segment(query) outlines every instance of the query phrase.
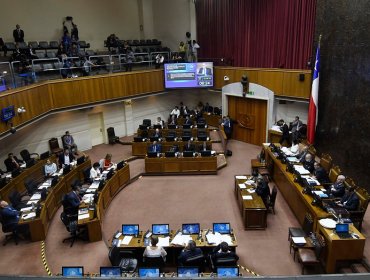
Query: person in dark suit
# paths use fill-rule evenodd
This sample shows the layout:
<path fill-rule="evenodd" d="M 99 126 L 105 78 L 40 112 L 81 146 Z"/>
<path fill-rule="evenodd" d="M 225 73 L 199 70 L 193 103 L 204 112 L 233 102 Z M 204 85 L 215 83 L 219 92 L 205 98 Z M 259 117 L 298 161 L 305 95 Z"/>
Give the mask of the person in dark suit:
<path fill-rule="evenodd" d="M 149 148 L 149 152 L 154 152 L 161 153 L 161 145 L 156 142 L 158 141 L 154 141 L 153 143 Z"/>
<path fill-rule="evenodd" d="M 218 259 L 227 258 L 234 258 L 236 262 L 239 258 L 236 253 L 231 251 L 227 243 L 228 242 L 221 242 L 220 244 L 213 249 L 211 256 L 216 264 Z"/>
<path fill-rule="evenodd" d="M 346 193 L 338 204 L 339 206 L 343 206 L 344 208 L 348 210 L 353 211 L 357 210 L 359 206 L 359 198 L 356 193 L 354 187 L 350 187 Z"/>
<path fill-rule="evenodd" d="M 71 136 L 68 130 L 67 132 L 66 130 L 65 135 L 62 136 L 63 145 L 66 149 L 67 148 L 72 151 L 76 154 L 77 154 L 77 145 L 75 143 L 74 139 L 72 135 Z"/>
<path fill-rule="evenodd" d="M 225 116 L 224 115 L 223 120 L 221 125 L 223 126 L 225 134 L 226 134 L 228 140 L 229 139 L 230 139 L 232 135 L 233 128 L 233 124 L 232 121 L 229 116 Z"/>
<path fill-rule="evenodd" d="M 204 142 L 198 146 L 198 150 L 199 152 L 203 151 L 210 150 L 210 147 L 207 146 L 207 142 L 206 141 L 202 141 Z"/>
<path fill-rule="evenodd" d="M 189 116 L 190 115 L 187 115 L 185 120 L 184 123 L 186 125 L 192 125 L 192 121 Z"/>
<path fill-rule="evenodd" d="M 262 178 L 258 178 L 257 181 L 256 193 L 261 197 L 266 207 L 267 207 L 270 194 L 270 190 L 267 181 Z"/>
<path fill-rule="evenodd" d="M 194 153 L 195 149 L 194 146 L 191 141 L 190 139 L 184 146 L 184 151 L 193 151 Z"/>
<path fill-rule="evenodd" d="M 181 252 L 178 258 L 179 264 L 181 266 L 190 258 L 197 256 L 204 254 L 203 253 L 201 249 L 196 247 L 196 243 L 192 240 L 190 240 L 187 245 Z"/>
<path fill-rule="evenodd" d="M 314 169 L 314 163 L 315 161 L 313 157 L 310 153 L 307 153 L 303 162 L 302 163 L 304 168 L 310 172 L 311 173 L 313 173 Z"/>
<path fill-rule="evenodd" d="M 59 164 L 62 168 L 66 165 L 68 165 L 72 163 L 75 158 L 73 154 L 71 153 L 70 153 L 69 149 L 65 149 L 63 153 L 59 155 Z"/>
<path fill-rule="evenodd" d="M 18 224 L 20 217 L 20 212 L 12 207 L 7 202 L 2 200 L 1 202 L 0 200 L 0 208 L 2 220 L 3 227 L 10 227 L 14 226 L 18 234 L 19 233 L 24 234 L 28 234 L 29 232 L 29 228 L 28 224 L 21 224 L 23 225 Z"/>
<path fill-rule="evenodd" d="M 330 193 L 335 197 L 343 197 L 345 194 L 345 187 L 344 183 L 345 179 L 345 176 L 341 175 L 338 175 L 336 181 L 330 188 Z"/>
<path fill-rule="evenodd" d="M 281 127 L 280 128 L 281 132 L 282 130 L 282 135 L 280 139 L 279 143 L 282 145 L 285 140 L 289 147 L 291 145 L 290 140 L 289 128 L 287 124 L 283 121 L 283 123 Z"/>
<path fill-rule="evenodd" d="M 14 29 L 13 32 L 13 36 L 14 40 L 16 43 L 20 42 L 24 42 L 24 32 L 21 28 L 20 30 L 20 25 L 18 24 L 17 23 L 15 31 Z"/>
<path fill-rule="evenodd" d="M 294 121 L 291 123 L 290 128 L 290 129 L 292 133 L 292 139 L 294 140 L 298 140 L 300 136 L 299 132 L 303 124 L 301 120 L 300 122 L 299 116 L 296 116 Z"/>
<path fill-rule="evenodd" d="M 76 184 L 71 185 L 72 191 L 65 195 L 63 205 L 65 208 L 69 208 L 72 211 L 78 211 L 79 206 L 82 200 L 81 199 L 79 192 L 79 186 Z"/>
<path fill-rule="evenodd" d="M 313 174 L 317 180 L 318 182 L 319 180 L 320 184 L 325 184 L 330 182 L 328 175 L 326 171 L 320 164 L 321 163 L 315 162 L 314 165 L 314 169 Z"/>
<path fill-rule="evenodd" d="M 158 128 L 156 129 L 155 130 L 155 131 L 153 135 L 153 137 L 156 137 L 161 138 L 162 134 L 160 130 Z"/>
<path fill-rule="evenodd" d="M 20 168 L 20 166 L 23 162 L 23 161 L 18 159 L 17 157 L 12 154 L 14 153 L 9 153 L 8 156 L 8 158 L 4 160 L 4 163 L 6 167 L 7 171 L 7 172 L 11 172 L 19 168 Z"/>

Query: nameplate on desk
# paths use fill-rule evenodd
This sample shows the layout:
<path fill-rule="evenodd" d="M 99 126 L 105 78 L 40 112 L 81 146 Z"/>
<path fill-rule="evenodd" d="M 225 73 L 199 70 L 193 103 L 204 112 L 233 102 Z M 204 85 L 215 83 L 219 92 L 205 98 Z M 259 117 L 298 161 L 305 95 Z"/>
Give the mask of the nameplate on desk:
<path fill-rule="evenodd" d="M 78 220 L 81 220 L 90 218 L 90 217 L 89 213 L 85 213 L 87 214 L 78 215 Z"/>
<path fill-rule="evenodd" d="M 247 176 L 241 175 L 235 176 L 236 179 L 240 179 L 247 180 Z"/>

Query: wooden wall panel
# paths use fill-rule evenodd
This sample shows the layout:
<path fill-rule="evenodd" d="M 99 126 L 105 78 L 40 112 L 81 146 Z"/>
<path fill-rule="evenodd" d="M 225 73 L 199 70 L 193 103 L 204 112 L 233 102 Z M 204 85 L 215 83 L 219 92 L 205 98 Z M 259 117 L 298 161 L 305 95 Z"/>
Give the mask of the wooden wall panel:
<path fill-rule="evenodd" d="M 296 72 L 284 72 L 284 78 L 283 89 L 281 95 L 289 96 L 291 97 L 304 98 L 309 99 L 310 96 L 311 84 L 312 75 L 310 73 Z M 304 75 L 304 81 L 299 81 L 299 77 L 300 73 Z"/>
<path fill-rule="evenodd" d="M 257 83 L 262 85 L 270 89 L 276 94 L 281 93 L 283 90 L 283 72 L 279 71 L 259 71 L 258 74 L 258 81 Z"/>
<path fill-rule="evenodd" d="M 267 107 L 267 101 L 263 100 L 248 98 L 237 97 L 233 96 L 228 96 L 228 109 L 229 115 L 234 121 L 233 138 L 237 140 L 257 145 L 260 145 L 267 140 L 266 139 Z"/>

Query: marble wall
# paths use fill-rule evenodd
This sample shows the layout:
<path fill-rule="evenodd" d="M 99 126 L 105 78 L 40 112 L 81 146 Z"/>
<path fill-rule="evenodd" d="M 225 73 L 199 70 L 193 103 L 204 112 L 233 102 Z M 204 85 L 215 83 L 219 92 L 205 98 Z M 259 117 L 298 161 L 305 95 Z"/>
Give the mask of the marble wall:
<path fill-rule="evenodd" d="M 370 34 L 368 30 L 370 21 L 370 1 L 362 0 L 317 0 L 316 29 L 315 42 L 317 42 L 320 34 L 322 34 L 321 47 L 321 66 L 319 96 L 319 113 L 316 144 L 320 151 L 328 152 L 332 155 L 335 164 L 340 166 L 344 174 L 353 178 L 357 184 L 370 190 L 370 142 L 370 53 L 369 49 L 370 43 Z"/>

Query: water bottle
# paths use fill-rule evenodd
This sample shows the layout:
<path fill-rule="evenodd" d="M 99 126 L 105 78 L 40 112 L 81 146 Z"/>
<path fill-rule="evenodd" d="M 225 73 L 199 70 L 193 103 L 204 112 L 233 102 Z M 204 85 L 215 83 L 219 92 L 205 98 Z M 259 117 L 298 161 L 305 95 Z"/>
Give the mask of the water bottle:
<path fill-rule="evenodd" d="M 342 216 L 340 213 L 338 216 L 338 223 L 341 224 L 343 223 Z"/>

